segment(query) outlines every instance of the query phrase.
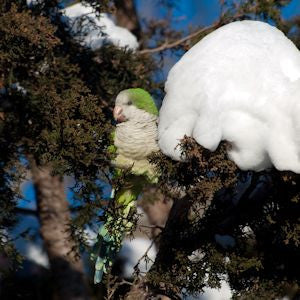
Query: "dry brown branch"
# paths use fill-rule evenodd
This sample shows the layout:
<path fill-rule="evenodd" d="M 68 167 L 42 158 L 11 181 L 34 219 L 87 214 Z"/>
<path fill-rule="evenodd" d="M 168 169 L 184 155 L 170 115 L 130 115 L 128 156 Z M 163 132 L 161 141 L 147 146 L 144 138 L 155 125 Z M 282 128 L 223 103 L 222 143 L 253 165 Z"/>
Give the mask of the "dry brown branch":
<path fill-rule="evenodd" d="M 164 227 L 156 225 L 150 225 L 152 226 L 145 225 L 141 225 L 138 227 L 153 229 L 158 229 L 163 230 L 164 228 Z"/>
<path fill-rule="evenodd" d="M 132 283 L 128 281 L 123 279 L 122 281 L 118 282 L 117 283 L 117 278 L 114 280 L 113 287 L 110 288 L 109 286 L 108 290 L 108 294 L 106 298 L 106 300 L 112 300 L 116 298 L 114 297 L 116 292 L 120 286 L 124 285 L 128 285 L 132 286 L 133 285 Z"/>
<path fill-rule="evenodd" d="M 215 29 L 227 23 L 224 19 L 225 14 L 224 9 L 221 9 L 221 14 L 219 18 L 216 22 L 211 25 L 201 28 L 178 40 L 171 42 L 167 41 L 161 45 L 155 48 L 143 49 L 138 52 L 140 54 L 151 54 L 167 50 L 173 48 L 174 48 L 184 43 L 189 40 L 190 40 L 207 31 Z M 239 12 L 239 11 L 234 15 L 232 16 L 230 20 L 233 21 L 243 18 L 245 16 L 244 12 Z"/>
<path fill-rule="evenodd" d="M 158 47 L 149 49 L 144 49 L 139 51 L 138 53 L 141 54 L 151 54 L 169 49 L 176 47 L 197 36 L 205 32 L 206 31 L 216 28 L 220 25 L 220 21 L 217 22 L 211 25 L 200 29 L 178 40 L 171 42 L 169 42 L 167 41 Z"/>
<path fill-rule="evenodd" d="M 30 157 L 32 174 L 32 178 L 37 194 L 37 211 L 40 222 L 40 233 L 43 238 L 45 246 L 50 262 L 51 270 L 56 287 L 57 299 L 63 299 L 67 300 L 72 299 L 83 300 L 89 298 L 84 274 L 82 261 L 78 257 L 78 250 L 75 242 L 71 235 L 69 228 L 71 221 L 71 213 L 69 207 L 64 191 L 63 179 L 59 176 L 53 176 L 51 167 L 42 166 L 38 166 L 33 158 Z"/>
<path fill-rule="evenodd" d="M 142 260 L 144 259 L 146 260 L 147 258 L 150 262 L 150 259 L 153 263 L 155 262 L 151 260 L 148 256 L 148 254 L 152 247 L 154 246 L 155 242 L 155 241 L 158 237 L 157 235 L 151 242 L 150 246 L 147 248 L 143 256 L 139 258 L 139 259 L 135 266 L 134 265 L 134 269 L 137 274 L 137 276 L 140 272 L 138 271 L 138 267 Z"/>

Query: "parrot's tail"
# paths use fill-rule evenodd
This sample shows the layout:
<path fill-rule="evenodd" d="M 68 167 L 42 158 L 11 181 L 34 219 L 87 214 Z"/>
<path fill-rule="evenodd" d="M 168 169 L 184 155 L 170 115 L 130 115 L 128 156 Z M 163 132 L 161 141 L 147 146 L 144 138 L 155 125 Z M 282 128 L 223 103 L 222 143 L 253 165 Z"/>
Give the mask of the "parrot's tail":
<path fill-rule="evenodd" d="M 95 268 L 94 283 L 100 283 L 102 279 L 104 273 L 107 273 L 108 269 L 111 267 L 120 247 L 118 245 L 117 241 L 117 237 L 113 237 L 108 231 L 104 223 L 99 230 L 97 239 L 99 239 L 94 247 L 94 250 L 90 258 L 95 261 Z"/>
<path fill-rule="evenodd" d="M 104 274 L 107 274 L 121 248 L 124 237 L 127 234 L 131 231 L 134 225 L 131 221 L 127 219 L 128 216 L 131 210 L 134 206 L 134 202 L 132 201 L 123 208 L 115 211 L 113 215 L 109 213 L 107 215 L 106 222 L 100 228 L 98 233 L 97 242 L 94 247 L 93 252 L 91 255 L 91 259 L 95 262 L 95 268 L 94 283 L 96 284 L 101 282 Z"/>
<path fill-rule="evenodd" d="M 134 219 L 134 214 L 135 202 L 141 192 L 144 185 L 147 181 L 144 176 L 140 176 L 130 175 L 126 181 L 126 185 L 121 189 L 116 191 L 113 189 L 111 197 L 114 200 L 111 202 L 112 206 L 106 213 L 106 223 L 99 229 L 98 240 L 93 251 L 92 258 L 95 262 L 95 271 L 94 282 L 97 283 L 101 282 L 103 274 L 107 274 L 121 248 L 124 237 L 133 230 L 135 222 Z"/>

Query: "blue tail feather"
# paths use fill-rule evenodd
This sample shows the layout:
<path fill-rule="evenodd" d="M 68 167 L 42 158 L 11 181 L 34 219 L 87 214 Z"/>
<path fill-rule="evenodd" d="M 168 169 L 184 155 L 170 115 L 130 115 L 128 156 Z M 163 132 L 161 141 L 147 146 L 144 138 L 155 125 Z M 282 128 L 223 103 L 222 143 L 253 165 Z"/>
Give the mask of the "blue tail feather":
<path fill-rule="evenodd" d="M 96 258 L 95 268 L 94 283 L 100 283 L 104 274 L 107 273 L 108 270 L 112 265 L 120 249 L 121 243 L 120 239 L 116 239 L 115 237 L 111 236 L 106 228 L 104 223 L 99 230 L 98 236 L 98 240 L 94 248 L 93 254 L 91 256 L 94 261 Z"/>

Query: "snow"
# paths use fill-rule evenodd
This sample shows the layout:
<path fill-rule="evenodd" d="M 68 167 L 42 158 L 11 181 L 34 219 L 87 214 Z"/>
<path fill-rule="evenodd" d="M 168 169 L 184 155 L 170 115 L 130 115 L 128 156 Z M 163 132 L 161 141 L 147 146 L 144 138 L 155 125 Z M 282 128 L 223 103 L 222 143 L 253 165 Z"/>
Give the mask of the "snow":
<path fill-rule="evenodd" d="M 21 86 L 19 82 L 18 82 L 11 84 L 11 88 L 16 90 L 23 94 L 24 95 L 28 94 L 27 93 L 27 90 L 23 87 Z"/>
<path fill-rule="evenodd" d="M 31 7 L 38 4 L 40 1 L 36 0 L 26 0 L 26 3 L 28 7 Z"/>
<path fill-rule="evenodd" d="M 63 10 L 64 15 L 63 20 L 68 24 L 73 35 L 85 45 L 93 50 L 100 48 L 105 43 L 111 43 L 118 47 L 131 49 L 133 50 L 137 49 L 139 45 L 137 39 L 130 31 L 115 24 L 108 14 L 102 13 L 98 17 L 91 6 L 87 4 L 78 3 L 73 5 L 72 5 Z M 78 30 L 82 24 L 82 31 Z"/>
<path fill-rule="evenodd" d="M 139 237 L 131 240 L 127 239 L 124 242 L 120 252 L 119 257 L 125 262 L 124 271 L 124 278 L 131 278 L 134 272 L 134 268 L 137 264 L 140 258 L 141 260 L 139 263 L 138 268 L 142 273 L 149 271 L 149 270 L 153 263 L 155 259 L 157 251 L 153 244 L 147 254 L 149 260 L 145 259 L 145 258 L 141 259 L 148 249 L 151 246 L 152 242 L 151 240 L 144 238 Z"/>
<path fill-rule="evenodd" d="M 83 234 L 83 236 L 85 240 L 87 245 L 91 247 L 93 247 L 97 241 L 97 232 L 91 228 L 91 227 L 87 225 L 84 229 Z"/>
<path fill-rule="evenodd" d="M 220 289 L 214 288 L 209 288 L 207 287 L 203 289 L 204 291 L 203 293 L 196 296 L 190 296 L 184 299 L 189 300 L 230 300 L 232 297 L 232 292 L 229 285 L 228 284 L 225 280 L 223 280 L 219 283 L 221 283 L 221 287 Z"/>
<path fill-rule="evenodd" d="M 43 246 L 43 242 L 40 236 L 38 231 L 39 227 L 39 222 L 36 216 L 32 216 L 23 215 L 18 217 L 19 221 L 15 227 L 10 231 L 10 236 L 15 239 L 14 243 L 17 250 L 28 260 L 36 264 L 44 267 L 49 269 L 49 260 L 46 252 Z M 22 232 L 28 232 L 31 237 L 31 239 L 22 236 Z"/>
<path fill-rule="evenodd" d="M 188 51 L 170 71 L 165 87 L 166 94 L 160 111 L 159 122 L 159 145 L 163 153 L 176 160 L 184 160 L 179 147 L 176 147 L 184 135 L 191 136 L 201 145 L 214 152 L 222 140 L 227 140 L 232 146 L 228 153 L 230 158 L 243 170 L 249 170 L 260 171 L 274 166 L 279 170 L 289 170 L 300 174 L 300 121 L 299 117 L 300 109 L 299 95 L 300 91 L 300 54 L 295 45 L 280 31 L 274 27 L 260 21 L 238 21 L 224 26 L 209 34 Z"/>
<path fill-rule="evenodd" d="M 37 264 L 46 268 L 49 268 L 49 261 L 48 257 L 46 253 L 41 246 L 33 243 L 28 243 L 27 248 L 25 255 L 26 258 L 31 261 Z"/>

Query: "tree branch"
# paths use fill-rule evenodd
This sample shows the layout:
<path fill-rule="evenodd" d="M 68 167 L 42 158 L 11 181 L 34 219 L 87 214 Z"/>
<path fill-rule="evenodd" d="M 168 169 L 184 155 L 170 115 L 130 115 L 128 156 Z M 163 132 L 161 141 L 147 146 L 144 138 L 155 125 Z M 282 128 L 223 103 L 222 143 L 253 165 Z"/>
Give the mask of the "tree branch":
<path fill-rule="evenodd" d="M 218 21 L 217 21 L 211 25 L 207 26 L 196 31 L 191 33 L 188 35 L 178 40 L 171 42 L 166 41 L 166 42 L 159 46 L 155 48 L 143 49 L 138 52 L 140 54 L 151 54 L 167 50 L 173 48 L 174 48 L 184 43 L 189 40 L 190 40 L 207 31 L 214 29 L 216 29 L 221 26 L 226 24 L 227 23 L 224 19 L 224 13 L 222 12 L 220 17 Z M 245 17 L 244 13 L 237 12 L 230 20 L 231 22 L 234 21 L 241 19 Z"/>
<path fill-rule="evenodd" d="M 139 39 L 140 39 L 141 35 L 141 30 L 139 22 L 134 4 L 133 0 L 115 0 L 115 4 L 117 9 L 116 14 L 117 25 L 126 28 L 130 31 Z"/>
<path fill-rule="evenodd" d="M 82 261 L 78 258 L 77 247 L 76 243 L 72 237 L 70 232 L 71 216 L 68 203 L 65 197 L 63 179 L 59 176 L 53 176 L 50 167 L 42 166 L 38 166 L 33 158 L 29 160 L 31 161 L 32 179 L 35 186 L 37 197 L 37 210 L 40 222 L 40 233 L 43 238 L 49 259 L 54 281 L 56 285 L 56 290 L 58 299 L 71 300 L 84 300 L 88 299 L 87 287 L 84 276 Z"/>
<path fill-rule="evenodd" d="M 16 213 L 26 215 L 38 216 L 38 212 L 34 209 L 32 209 L 26 208 L 17 207 L 14 209 Z"/>
<path fill-rule="evenodd" d="M 176 41 L 172 42 L 166 42 L 161 45 L 161 46 L 154 48 L 140 50 L 138 53 L 141 54 L 151 54 L 163 51 L 169 49 L 174 48 L 180 45 L 204 32 L 215 28 L 219 26 L 220 25 L 220 21 L 218 21 L 218 22 L 206 27 L 200 29 Z"/>

